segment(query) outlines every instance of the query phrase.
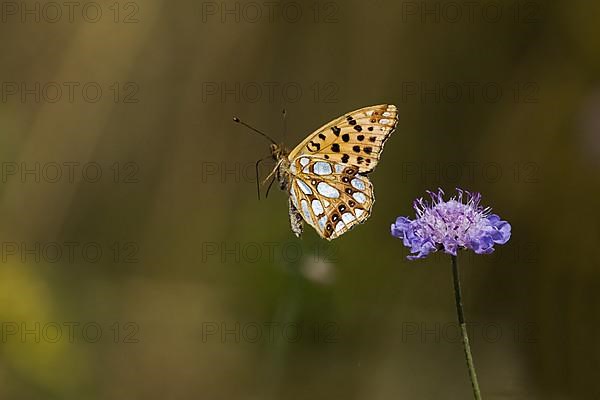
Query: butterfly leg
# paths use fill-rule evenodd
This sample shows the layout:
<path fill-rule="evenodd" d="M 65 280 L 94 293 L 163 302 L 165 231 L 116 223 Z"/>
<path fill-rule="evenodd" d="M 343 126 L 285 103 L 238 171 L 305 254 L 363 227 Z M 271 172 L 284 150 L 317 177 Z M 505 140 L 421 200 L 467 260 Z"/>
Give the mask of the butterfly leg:
<path fill-rule="evenodd" d="M 267 156 L 267 157 L 257 160 L 255 164 L 256 179 L 257 187 L 258 200 L 260 200 L 260 182 L 259 169 L 259 165 L 260 163 L 269 159 L 273 157 L 271 156 Z"/>
<path fill-rule="evenodd" d="M 291 228 L 293 232 L 297 237 L 301 237 L 303 230 L 303 222 L 301 214 L 298 211 L 293 204 L 291 198 L 289 200 L 289 212 Z"/>
<path fill-rule="evenodd" d="M 272 171 L 265 179 L 262 183 L 263 184 L 264 184 L 272 177 L 277 173 L 282 162 L 282 160 L 280 160 L 275 166 Z"/>
<path fill-rule="evenodd" d="M 273 177 L 271 181 L 272 182 L 270 182 L 265 195 L 265 199 L 268 198 L 268 195 L 272 186 L 275 181 L 276 177 Z"/>

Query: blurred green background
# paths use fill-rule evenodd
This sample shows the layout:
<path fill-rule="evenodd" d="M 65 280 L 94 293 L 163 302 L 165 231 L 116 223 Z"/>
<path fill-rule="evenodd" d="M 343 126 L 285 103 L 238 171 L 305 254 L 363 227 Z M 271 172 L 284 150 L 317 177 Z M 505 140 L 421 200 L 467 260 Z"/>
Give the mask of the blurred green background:
<path fill-rule="evenodd" d="M 0 29 L 0 155 L 3 176 L 0 188 L 0 399 L 330 399 L 467 399 L 471 393 L 461 345 L 457 337 L 449 257 L 440 254 L 418 262 L 406 262 L 407 249 L 389 234 L 389 226 L 398 215 L 413 215 L 412 200 L 440 186 L 450 195 L 456 187 L 482 192 L 484 202 L 513 225 L 513 239 L 490 256 L 460 255 L 466 316 L 471 325 L 472 346 L 484 399 L 600 399 L 599 217 L 600 149 L 600 4 L 586 1 L 502 1 L 498 2 L 392 1 L 207 2 L 158 0 L 126 2 L 2 2 Z M 369 221 L 328 244 L 309 227 L 300 241 L 289 230 L 286 195 L 275 188 L 267 200 L 256 201 L 253 162 L 268 154 L 267 142 L 231 121 L 234 114 L 279 139 L 282 135 L 281 109 L 288 109 L 286 144 L 292 147 L 320 125 L 355 108 L 386 102 L 398 105 L 401 121 L 372 177 L 377 200 Z"/>

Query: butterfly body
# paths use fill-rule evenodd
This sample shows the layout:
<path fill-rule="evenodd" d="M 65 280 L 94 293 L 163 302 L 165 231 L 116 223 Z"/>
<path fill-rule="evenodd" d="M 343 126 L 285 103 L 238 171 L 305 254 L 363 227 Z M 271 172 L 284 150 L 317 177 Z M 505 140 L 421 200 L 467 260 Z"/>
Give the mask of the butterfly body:
<path fill-rule="evenodd" d="M 289 151 L 282 145 L 271 144 L 270 148 L 272 159 L 276 162 L 276 166 L 272 173 L 275 173 L 275 176 L 281 190 L 287 191 L 289 186 L 290 180 L 290 161 L 288 157 Z"/>
<path fill-rule="evenodd" d="M 270 149 L 273 158 L 277 163 L 273 171 L 281 189 L 289 194 L 289 213 L 291 228 L 294 234 L 299 237 L 303 231 L 303 221 L 312 226 L 320 236 L 328 240 L 334 239 L 368 218 L 374 201 L 373 186 L 366 175 L 374 169 L 378 162 L 385 142 L 393 131 L 397 123 L 397 108 L 393 105 L 384 104 L 363 108 L 344 115 L 322 126 L 310 135 L 289 153 L 282 145 L 272 144 Z"/>

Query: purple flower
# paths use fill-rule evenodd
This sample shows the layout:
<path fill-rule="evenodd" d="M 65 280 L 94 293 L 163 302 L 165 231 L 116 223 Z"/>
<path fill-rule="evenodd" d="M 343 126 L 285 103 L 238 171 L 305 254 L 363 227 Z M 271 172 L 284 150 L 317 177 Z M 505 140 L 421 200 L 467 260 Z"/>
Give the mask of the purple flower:
<path fill-rule="evenodd" d="M 494 251 L 494 244 L 505 244 L 511 237 L 511 227 L 509 223 L 501 220 L 498 215 L 490 214 L 490 207 L 484 208 L 479 205 L 481 197 L 480 193 L 472 193 L 457 189 L 458 195 L 447 201 L 443 201 L 444 192 L 439 188 L 437 193 L 428 192 L 432 199 L 430 204 L 421 198 L 413 202 L 417 218 L 413 220 L 403 217 L 398 217 L 395 223 L 391 225 L 391 234 L 395 237 L 402 239 L 405 246 L 410 248 L 411 254 L 407 258 L 412 260 L 426 257 L 429 253 L 444 249 L 446 253 L 456 256 L 458 249 L 469 249 L 478 254 L 488 254 Z"/>

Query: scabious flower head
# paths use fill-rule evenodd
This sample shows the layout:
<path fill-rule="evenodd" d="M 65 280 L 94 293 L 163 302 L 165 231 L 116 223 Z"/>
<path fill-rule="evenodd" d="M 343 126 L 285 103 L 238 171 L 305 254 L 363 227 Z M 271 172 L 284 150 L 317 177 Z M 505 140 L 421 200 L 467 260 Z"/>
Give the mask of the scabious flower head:
<path fill-rule="evenodd" d="M 402 239 L 405 246 L 410 248 L 412 254 L 406 257 L 410 260 L 422 258 L 433 252 L 443 249 L 445 253 L 457 256 L 457 249 L 469 249 L 478 254 L 487 254 L 493 252 L 495 244 L 505 244 L 511 237 L 511 227 L 509 223 L 501 220 L 499 216 L 491 213 L 491 209 L 479 206 L 481 195 L 457 189 L 458 195 L 447 201 L 443 199 L 444 192 L 439 188 L 437 193 L 427 191 L 431 197 L 431 204 L 420 198 L 414 201 L 414 207 L 417 219 L 411 220 L 405 217 L 398 217 L 395 223 L 391 225 L 391 234 L 395 237 Z"/>

